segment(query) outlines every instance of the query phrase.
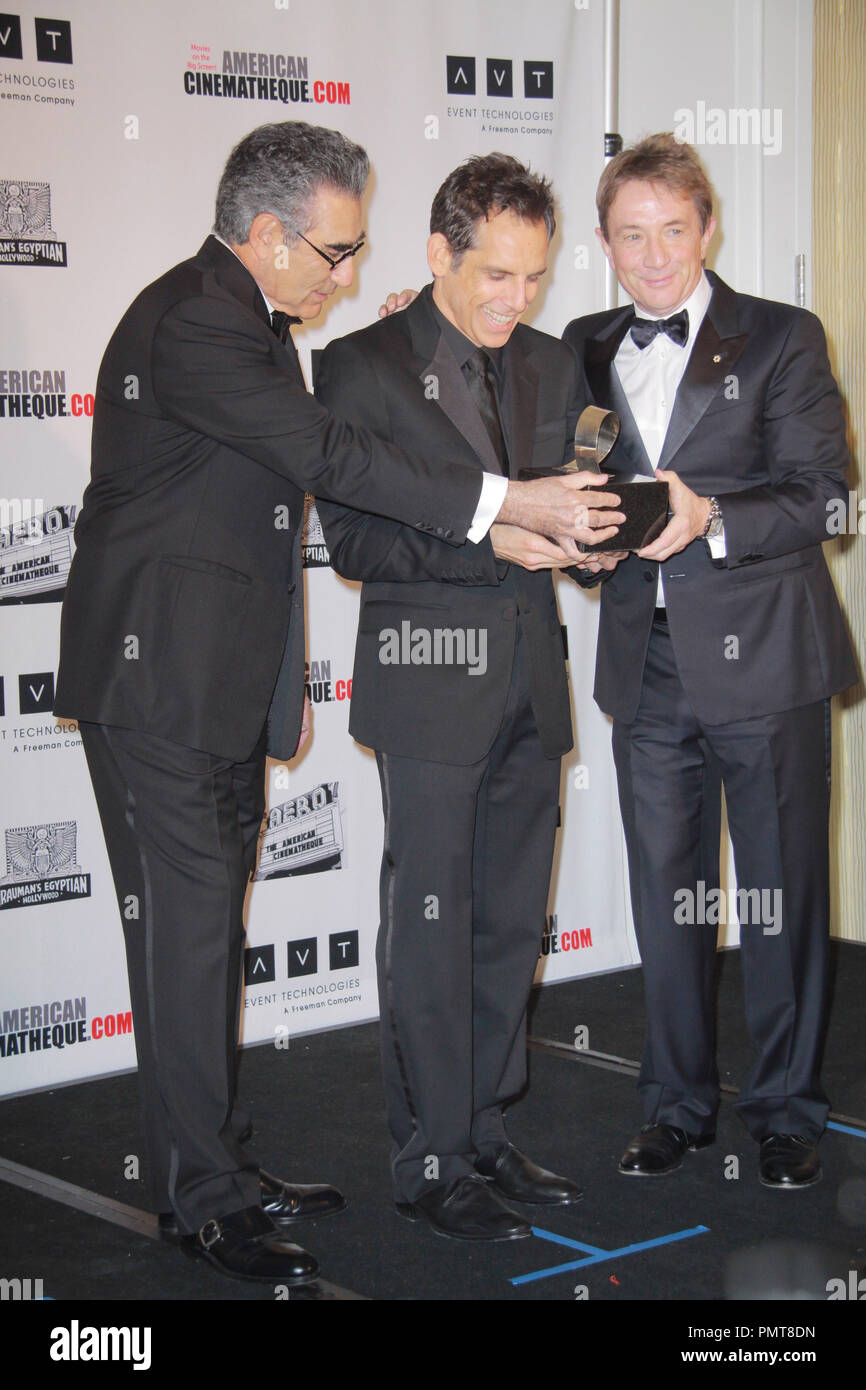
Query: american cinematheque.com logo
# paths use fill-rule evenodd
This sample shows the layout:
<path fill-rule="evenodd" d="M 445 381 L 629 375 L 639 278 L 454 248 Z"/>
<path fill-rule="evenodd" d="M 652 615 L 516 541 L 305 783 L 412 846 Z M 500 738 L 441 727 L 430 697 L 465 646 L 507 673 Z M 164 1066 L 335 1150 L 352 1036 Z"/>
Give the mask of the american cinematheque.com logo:
<path fill-rule="evenodd" d="M 244 50 L 213 50 L 209 43 L 192 43 L 182 81 L 186 95 L 234 99 L 244 101 L 269 101 L 284 104 L 351 104 L 350 82 L 320 76 L 311 78 L 309 58 L 304 55 Z"/>
<path fill-rule="evenodd" d="M 0 179 L 0 264 L 28 266 L 67 266 L 67 245 L 57 239 L 51 223 L 51 196 L 49 183 Z"/>
<path fill-rule="evenodd" d="M 82 871 L 76 860 L 77 824 L 73 821 L 6 829 L 5 836 L 7 875 L 0 880 L 0 909 L 38 905 L 90 896 L 91 888 L 90 874 Z"/>

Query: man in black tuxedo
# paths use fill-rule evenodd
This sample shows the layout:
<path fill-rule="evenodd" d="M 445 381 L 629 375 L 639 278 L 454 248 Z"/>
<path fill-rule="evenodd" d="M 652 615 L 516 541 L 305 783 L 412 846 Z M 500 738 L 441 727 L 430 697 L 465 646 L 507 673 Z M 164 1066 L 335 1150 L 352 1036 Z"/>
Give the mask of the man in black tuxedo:
<path fill-rule="evenodd" d="M 656 1175 L 678 1169 L 685 1152 L 712 1142 L 719 1099 L 713 1021 L 713 972 L 719 914 L 720 784 L 724 784 L 736 865 L 747 1019 L 758 1059 L 742 1083 L 736 1108 L 760 1147 L 759 1174 L 764 1185 L 797 1189 L 822 1176 L 816 1148 L 829 1108 L 819 1080 L 828 952 L 829 697 L 857 679 L 853 658 L 822 551 L 830 499 L 846 495 L 845 426 L 819 320 L 800 309 L 735 293 L 702 265 L 714 227 L 711 186 L 693 149 L 658 134 L 612 159 L 598 188 L 599 234 L 606 256 L 635 305 L 575 320 L 563 336 L 582 358 L 593 399 L 620 412 L 623 429 L 610 468 L 668 480 L 672 514 L 662 536 L 604 576 L 594 696 L 614 721 L 613 741 L 647 1007 L 647 1035 L 639 1088 L 647 1123 L 622 1155 L 620 1172 Z"/>
<path fill-rule="evenodd" d="M 585 511 L 571 481 L 510 485 L 447 455 L 412 457 L 334 418 L 307 393 L 287 324 L 314 318 L 337 288 L 352 283 L 354 256 L 363 243 L 360 201 L 370 168 L 364 151 L 337 133 L 297 122 L 259 127 L 232 151 L 218 190 L 215 229 L 198 253 L 144 290 L 120 322 L 100 366 L 93 429 L 92 476 L 76 531 L 77 546 L 64 602 L 56 714 L 79 719 L 124 923 L 150 1174 L 157 1211 L 218 1269 L 237 1277 L 302 1284 L 316 1277 L 316 1261 L 282 1234 L 296 1220 L 340 1210 L 345 1202 L 334 1188 L 290 1186 L 263 1174 L 239 1141 L 245 1123 L 233 1112 L 243 936 L 242 910 L 263 810 L 265 754 L 291 759 L 302 720 L 304 650 L 300 548 L 304 493 L 312 491 L 401 519 L 450 548 L 483 536 L 495 517 L 566 536 Z"/>
<path fill-rule="evenodd" d="M 494 526 L 482 543 L 456 549 L 392 520 L 321 502 L 319 509 L 333 567 L 346 578 L 363 580 L 350 725 L 354 737 L 377 751 L 385 819 L 377 961 L 386 1106 L 393 1143 L 393 1189 L 400 1214 L 427 1219 L 437 1233 L 464 1239 L 514 1239 L 531 1230 L 502 1200 L 571 1204 L 581 1196 L 574 1183 L 540 1168 L 509 1143 L 502 1110 L 525 1083 L 525 1015 L 543 927 L 557 820 L 560 758 L 573 744 L 561 629 L 550 570 L 570 563 L 563 549 L 512 527 Z M 574 427 L 585 398 L 571 349 L 519 323 L 543 276 L 554 223 L 550 186 L 509 156 L 492 155 L 469 160 L 449 176 L 433 200 L 427 256 L 434 280 L 404 312 L 328 345 L 319 368 L 316 392 L 335 412 L 404 447 L 465 458 L 476 470 L 556 466 L 573 457 Z M 613 527 L 583 534 L 584 540 L 613 535 Z M 577 474 L 583 487 L 599 475 Z"/>

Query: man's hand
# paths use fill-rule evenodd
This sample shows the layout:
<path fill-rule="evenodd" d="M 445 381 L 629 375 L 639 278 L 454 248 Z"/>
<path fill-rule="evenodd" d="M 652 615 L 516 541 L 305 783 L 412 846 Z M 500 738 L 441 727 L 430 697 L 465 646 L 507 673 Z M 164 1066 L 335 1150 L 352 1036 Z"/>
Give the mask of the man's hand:
<path fill-rule="evenodd" d="M 300 734 L 298 743 L 293 757 L 298 755 L 308 741 L 311 732 L 312 716 L 311 702 L 309 696 L 305 696 L 304 701 Z"/>
<path fill-rule="evenodd" d="M 614 570 L 619 563 L 628 556 L 629 552 L 622 550 L 588 554 L 584 554 L 581 560 L 575 567 L 583 571 L 596 574 L 603 570 L 608 571 Z"/>
<path fill-rule="evenodd" d="M 575 562 L 574 557 L 581 558 L 573 542 L 563 538 L 564 543 L 572 547 L 568 552 L 547 538 L 517 526 L 499 523 L 494 523 L 490 530 L 490 538 L 495 554 L 500 558 L 519 565 L 528 570 L 533 571 L 566 567 Z"/>
<path fill-rule="evenodd" d="M 378 316 L 384 318 L 406 307 L 414 301 L 419 292 L 412 289 L 404 289 L 401 293 L 391 292 L 387 297 L 385 303 L 379 307 Z"/>
<path fill-rule="evenodd" d="M 509 481 L 505 500 L 495 520 L 534 532 L 554 541 L 567 555 L 575 556 L 575 548 L 567 543 L 576 539 L 586 544 L 594 544 L 614 536 L 625 519 L 624 514 L 613 510 L 620 502 L 616 493 L 599 493 L 593 497 L 591 507 L 579 496 L 586 487 L 597 487 L 609 476 L 585 470 L 526 482 Z"/>
<path fill-rule="evenodd" d="M 652 545 L 636 552 L 640 558 L 662 561 L 681 551 L 705 531 L 710 512 L 710 498 L 700 497 L 685 485 L 674 470 L 656 470 L 655 475 L 658 480 L 668 482 L 670 508 L 673 514 L 665 528 Z"/>

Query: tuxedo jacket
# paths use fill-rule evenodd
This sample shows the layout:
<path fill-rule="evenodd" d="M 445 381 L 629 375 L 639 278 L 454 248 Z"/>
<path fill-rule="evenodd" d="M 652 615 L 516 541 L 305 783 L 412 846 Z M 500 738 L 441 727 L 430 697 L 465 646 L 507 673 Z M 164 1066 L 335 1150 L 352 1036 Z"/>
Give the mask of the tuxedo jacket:
<path fill-rule="evenodd" d="M 545 755 L 556 758 L 572 746 L 572 732 L 562 633 L 550 571 L 530 572 L 496 559 L 489 537 L 455 547 L 388 519 L 325 503 L 319 509 L 333 567 L 346 578 L 363 580 L 353 682 L 350 731 L 362 744 L 393 754 L 459 764 L 475 763 L 487 753 L 500 727 L 510 680 L 518 621 L 529 653 L 532 706 Z M 336 412 L 408 450 L 460 457 L 477 470 L 500 471 L 496 455 L 458 364 L 434 315 L 429 285 L 408 309 L 329 345 L 320 361 L 316 394 Z M 548 467 L 572 457 L 575 424 L 586 395 L 573 352 L 558 340 L 518 324 L 503 351 L 502 426 L 513 475 L 522 467 Z M 443 638 L 439 653 L 460 656 L 460 633 L 477 662 L 436 660 L 436 633 L 458 635 Z M 424 662 L 424 632 L 431 634 L 430 661 L 415 665 L 412 646 Z M 450 485 L 442 475 L 443 496 Z"/>
<path fill-rule="evenodd" d="M 437 536 L 445 554 L 464 540 L 480 494 L 480 478 L 441 450 L 406 456 L 332 416 L 306 391 L 295 351 L 272 333 L 268 308 L 254 280 L 236 256 L 212 236 L 194 257 L 169 271 L 138 296 L 116 329 L 100 366 L 93 423 L 92 474 L 75 532 L 76 546 L 62 613 L 60 665 L 55 714 L 136 729 L 239 762 L 249 756 L 269 716 L 269 753 L 290 758 L 297 743 L 303 692 L 304 641 L 300 546 L 305 490 L 377 510 Z"/>
<path fill-rule="evenodd" d="M 827 538 L 828 500 L 847 496 L 845 431 L 839 394 L 830 369 L 820 320 L 803 309 L 735 293 L 710 271 L 712 295 L 680 384 L 658 467 L 674 470 L 695 493 L 719 498 L 724 520 L 727 559 L 712 561 L 707 543 L 700 538 L 661 565 L 670 636 L 683 686 L 698 719 L 712 725 L 783 711 L 829 697 L 858 679 L 853 656 L 820 543 Z M 603 583 L 594 698 L 605 712 L 626 723 L 635 719 L 655 604 L 659 565 L 632 554 Z M 618 411 L 621 435 L 605 466 L 612 470 L 652 475 L 652 468 L 612 363 L 633 316 L 631 306 L 579 318 L 568 325 L 563 336 L 582 360 L 592 401 Z"/>

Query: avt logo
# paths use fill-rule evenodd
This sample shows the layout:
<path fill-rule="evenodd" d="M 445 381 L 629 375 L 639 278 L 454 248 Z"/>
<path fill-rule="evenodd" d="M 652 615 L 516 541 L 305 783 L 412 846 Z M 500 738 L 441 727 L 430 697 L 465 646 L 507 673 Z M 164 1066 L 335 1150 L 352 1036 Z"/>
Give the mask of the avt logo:
<path fill-rule="evenodd" d="M 244 976 L 246 985 L 254 985 L 275 981 L 275 949 L 273 943 L 260 946 L 246 948 L 244 954 Z"/>
<path fill-rule="evenodd" d="M 72 64 L 71 25 L 69 21 L 60 19 L 34 18 L 36 56 L 39 62 Z M 22 32 L 20 16 L 12 14 L 1 14 L 0 19 L 0 58 L 23 60 Z"/>
<path fill-rule="evenodd" d="M 446 55 L 447 93 L 458 95 L 474 95 L 477 91 L 476 60 L 475 56 Z M 523 72 L 523 96 L 533 99 L 553 99 L 553 62 L 549 60 L 524 60 L 522 64 Z M 514 97 L 514 60 L 502 58 L 487 58 L 486 63 L 486 94 L 490 97 Z"/>

